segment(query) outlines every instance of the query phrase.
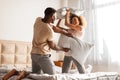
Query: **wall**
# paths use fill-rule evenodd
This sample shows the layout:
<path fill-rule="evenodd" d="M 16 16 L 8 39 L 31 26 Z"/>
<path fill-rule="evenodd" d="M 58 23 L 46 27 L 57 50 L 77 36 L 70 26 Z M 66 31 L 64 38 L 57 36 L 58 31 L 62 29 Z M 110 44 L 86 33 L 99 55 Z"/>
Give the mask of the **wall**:
<path fill-rule="evenodd" d="M 75 0 L 0 0 L 0 39 L 6 40 L 10 40 L 27 41 L 32 41 L 33 31 L 33 25 L 36 17 L 40 16 L 44 16 L 44 14 L 43 14 L 46 7 L 50 6 L 56 8 L 54 9 L 59 9 L 59 8 L 68 6 L 74 8 L 78 8 L 79 5 L 78 4 L 79 0 L 73 1 Z M 55 38 L 57 37 L 58 39 L 57 35 Z"/>
<path fill-rule="evenodd" d="M 33 30 L 33 25 L 36 17 L 41 16 L 45 15 L 43 14 L 46 7 L 50 6 L 55 8 L 56 9 L 60 8 L 61 6 L 61 0 L 0 0 L 0 39 L 9 40 L 27 41 L 31 41 L 32 40 Z"/>
<path fill-rule="evenodd" d="M 79 8 L 80 5 L 78 4 L 80 0 L 69 0 L 68 5 L 70 7 L 75 9 Z"/>

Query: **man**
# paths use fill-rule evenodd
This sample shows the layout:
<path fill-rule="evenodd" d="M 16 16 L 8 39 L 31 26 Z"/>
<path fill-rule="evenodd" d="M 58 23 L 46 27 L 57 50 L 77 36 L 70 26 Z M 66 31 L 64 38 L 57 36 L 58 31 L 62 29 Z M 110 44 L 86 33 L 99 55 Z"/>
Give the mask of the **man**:
<path fill-rule="evenodd" d="M 59 50 L 67 52 L 70 49 L 66 48 L 63 48 L 58 46 L 54 43 L 53 42 L 53 35 L 54 31 L 52 30 L 54 30 L 52 25 L 50 24 L 53 23 L 54 23 L 55 18 L 55 14 L 56 10 L 50 7 L 49 7 L 45 9 L 44 14 L 45 14 L 44 18 L 38 17 L 35 22 L 34 27 L 34 32 L 32 44 L 31 58 L 32 60 L 32 72 L 35 73 L 40 73 L 41 71 L 41 70 L 45 73 L 50 74 L 54 74 L 55 72 L 53 68 L 54 65 L 50 58 L 51 55 L 50 52 L 51 49 L 59 51 L 61 51 Z M 61 32 L 62 31 L 56 30 L 57 32 Z"/>

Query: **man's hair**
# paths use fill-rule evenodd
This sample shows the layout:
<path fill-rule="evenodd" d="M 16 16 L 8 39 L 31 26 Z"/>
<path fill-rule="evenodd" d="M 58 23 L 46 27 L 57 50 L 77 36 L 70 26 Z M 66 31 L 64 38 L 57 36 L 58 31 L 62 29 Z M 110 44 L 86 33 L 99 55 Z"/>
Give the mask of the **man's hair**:
<path fill-rule="evenodd" d="M 49 8 L 46 8 L 44 12 L 45 16 L 51 16 L 57 11 L 53 8 L 51 7 L 47 7 Z"/>

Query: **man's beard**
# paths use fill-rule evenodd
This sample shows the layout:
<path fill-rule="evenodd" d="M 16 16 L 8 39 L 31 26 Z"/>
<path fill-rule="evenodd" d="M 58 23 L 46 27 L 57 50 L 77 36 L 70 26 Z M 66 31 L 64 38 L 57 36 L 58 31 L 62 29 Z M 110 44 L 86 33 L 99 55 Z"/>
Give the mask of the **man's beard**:
<path fill-rule="evenodd" d="M 54 23 L 54 20 L 52 20 L 51 23 Z"/>

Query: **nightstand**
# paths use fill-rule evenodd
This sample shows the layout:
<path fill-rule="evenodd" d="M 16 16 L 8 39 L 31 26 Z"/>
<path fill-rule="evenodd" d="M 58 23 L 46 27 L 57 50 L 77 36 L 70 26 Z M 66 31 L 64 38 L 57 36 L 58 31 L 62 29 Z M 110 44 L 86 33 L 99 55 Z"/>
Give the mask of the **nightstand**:
<path fill-rule="evenodd" d="M 55 65 L 61 67 L 62 67 L 63 63 L 63 61 L 54 61 Z"/>
<path fill-rule="evenodd" d="M 61 61 L 54 61 L 54 64 L 57 66 L 62 67 L 63 63 L 62 59 Z M 75 69 L 76 67 L 76 66 L 73 61 L 71 69 Z"/>

